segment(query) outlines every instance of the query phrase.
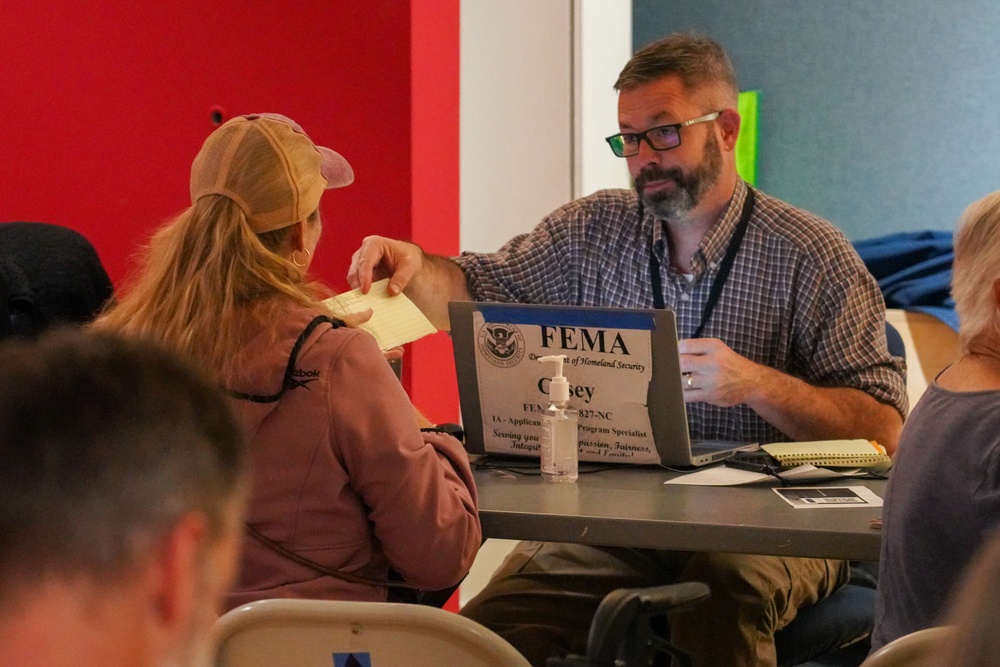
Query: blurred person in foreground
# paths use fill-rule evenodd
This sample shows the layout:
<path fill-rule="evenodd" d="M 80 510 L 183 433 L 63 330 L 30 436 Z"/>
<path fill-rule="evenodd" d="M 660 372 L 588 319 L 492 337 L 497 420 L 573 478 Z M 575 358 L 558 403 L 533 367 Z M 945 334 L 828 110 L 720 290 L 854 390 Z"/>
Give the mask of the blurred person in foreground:
<path fill-rule="evenodd" d="M 43 665 L 114 666 L 209 665 L 211 653 L 209 631 L 235 573 L 249 464 L 247 447 L 225 398 L 214 383 L 160 347 L 107 335 L 65 330 L 45 334 L 36 342 L 8 341 L 0 349 L 4 380 L 0 385 L 0 613 L 0 665 Z"/>
<path fill-rule="evenodd" d="M 883 513 L 884 525 L 872 647 L 874 651 L 896 638 L 937 623 L 958 580 L 976 552 L 1000 524 L 1000 190 L 972 203 L 961 216 L 955 238 L 952 290 L 959 319 L 960 357 L 934 379 L 913 409 L 904 428 L 889 480 Z"/>
<path fill-rule="evenodd" d="M 276 114 L 256 114 L 230 119 L 208 137 L 194 161 L 190 179 L 191 207 L 160 228 L 151 240 L 136 279 L 94 326 L 159 341 L 208 369 L 229 392 L 251 442 L 254 471 L 241 576 L 227 603 L 231 607 L 258 599 L 282 597 L 386 601 L 391 569 L 409 586 L 435 591 L 455 585 L 468 573 L 481 542 L 476 490 L 463 445 L 447 434 L 419 429 L 417 414 L 371 334 L 346 325 L 322 302 L 331 292 L 309 278 L 308 270 L 322 230 L 319 207 L 324 190 L 347 186 L 355 179 L 351 166 L 338 152 L 317 146 L 294 121 Z"/>
<path fill-rule="evenodd" d="M 937 622 L 954 628 L 924 662 L 918 663 L 927 667 L 1000 667 L 1000 633 L 996 632 L 1000 620 L 1000 597 L 996 594 L 1000 586 L 1000 536 L 993 536 L 977 554 L 963 577 L 953 597 L 947 614 Z"/>

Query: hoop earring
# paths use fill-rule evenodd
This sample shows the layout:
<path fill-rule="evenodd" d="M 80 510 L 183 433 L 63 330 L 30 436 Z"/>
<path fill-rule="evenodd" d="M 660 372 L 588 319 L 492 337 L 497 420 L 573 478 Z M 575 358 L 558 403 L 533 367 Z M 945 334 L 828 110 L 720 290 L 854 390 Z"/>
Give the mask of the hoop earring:
<path fill-rule="evenodd" d="M 306 248 L 301 249 L 306 253 L 306 260 L 301 263 L 296 260 L 295 254 L 300 251 L 297 250 L 292 253 L 291 260 L 294 265 L 301 268 L 305 267 L 309 264 L 311 257 L 311 252 Z"/>

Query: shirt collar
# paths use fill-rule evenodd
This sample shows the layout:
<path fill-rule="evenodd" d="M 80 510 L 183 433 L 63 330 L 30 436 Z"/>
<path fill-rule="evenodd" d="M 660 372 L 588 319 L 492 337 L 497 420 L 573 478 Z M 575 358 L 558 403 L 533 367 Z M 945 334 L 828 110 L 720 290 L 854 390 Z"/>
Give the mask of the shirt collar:
<path fill-rule="evenodd" d="M 727 208 L 720 219 L 710 228 L 703 238 L 695 257 L 694 266 L 696 273 L 700 273 L 707 264 L 713 268 L 723 259 L 741 215 L 748 188 L 743 179 L 737 179 L 736 187 Z"/>
<path fill-rule="evenodd" d="M 727 207 L 720 219 L 710 228 L 703 238 L 693 258 L 692 267 L 695 275 L 700 275 L 708 264 L 713 269 L 722 260 L 739 220 L 749 187 L 742 179 L 737 179 L 736 187 Z M 662 256 L 666 256 L 669 240 L 666 234 L 665 225 L 646 210 L 645 218 L 653 218 L 652 231 L 653 248 Z"/>

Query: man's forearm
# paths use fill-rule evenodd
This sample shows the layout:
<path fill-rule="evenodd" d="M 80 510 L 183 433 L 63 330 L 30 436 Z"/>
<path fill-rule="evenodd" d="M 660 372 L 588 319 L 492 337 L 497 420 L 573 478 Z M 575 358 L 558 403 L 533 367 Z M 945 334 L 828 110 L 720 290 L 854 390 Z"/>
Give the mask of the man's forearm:
<path fill-rule="evenodd" d="M 862 438 L 875 440 L 885 447 L 890 454 L 895 453 L 903 421 L 895 407 L 881 402 L 860 389 L 843 387 L 827 388 L 811 385 L 801 380 L 772 369 L 767 369 L 747 403 L 763 418 L 791 438 L 800 441 L 821 439 Z"/>
<path fill-rule="evenodd" d="M 450 330 L 448 307 L 450 301 L 472 300 L 471 294 L 464 274 L 456 264 L 446 257 L 424 253 L 421 267 L 403 291 L 439 330 Z"/>

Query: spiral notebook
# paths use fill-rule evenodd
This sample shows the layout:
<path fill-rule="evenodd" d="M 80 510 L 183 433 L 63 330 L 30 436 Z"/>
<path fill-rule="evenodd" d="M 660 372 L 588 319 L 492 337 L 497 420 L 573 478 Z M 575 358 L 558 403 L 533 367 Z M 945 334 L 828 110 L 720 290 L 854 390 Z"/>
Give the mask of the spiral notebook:
<path fill-rule="evenodd" d="M 778 443 L 765 444 L 760 447 L 784 465 L 797 465 L 808 464 L 824 467 L 888 467 L 891 461 L 884 448 L 873 441 L 862 439 L 836 440 Z"/>

